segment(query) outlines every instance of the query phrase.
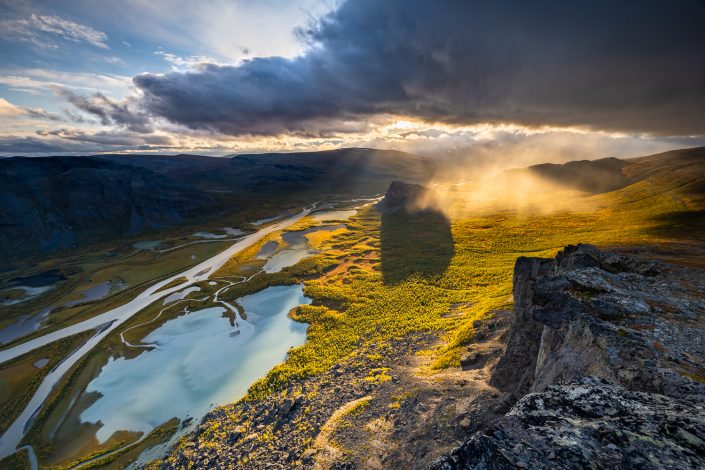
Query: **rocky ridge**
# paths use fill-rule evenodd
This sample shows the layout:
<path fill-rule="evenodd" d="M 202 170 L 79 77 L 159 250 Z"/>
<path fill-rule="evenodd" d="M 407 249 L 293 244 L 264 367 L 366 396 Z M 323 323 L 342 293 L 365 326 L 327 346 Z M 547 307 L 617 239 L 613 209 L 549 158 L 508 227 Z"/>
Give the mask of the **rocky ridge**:
<path fill-rule="evenodd" d="M 505 351 L 494 370 L 490 384 L 521 399 L 499 420 L 471 436 L 465 443 L 430 466 L 437 469 L 556 468 L 701 468 L 705 465 L 705 340 L 705 271 L 676 266 L 642 258 L 600 251 L 589 245 L 569 246 L 554 259 L 518 258 L 514 276 L 515 312 Z"/>

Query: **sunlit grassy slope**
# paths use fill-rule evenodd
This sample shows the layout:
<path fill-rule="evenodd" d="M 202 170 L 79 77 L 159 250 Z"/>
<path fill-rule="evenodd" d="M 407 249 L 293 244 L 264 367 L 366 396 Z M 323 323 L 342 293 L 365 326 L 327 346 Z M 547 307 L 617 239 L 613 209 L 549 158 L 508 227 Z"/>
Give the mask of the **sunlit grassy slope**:
<path fill-rule="evenodd" d="M 590 243 L 605 247 L 644 247 L 651 255 L 677 252 L 674 262 L 697 262 L 705 240 L 705 170 L 697 157 L 671 171 L 671 162 L 664 167 L 658 160 L 638 162 L 641 167 L 631 167 L 630 184 L 620 189 L 592 196 L 564 190 L 538 194 L 513 194 L 507 198 L 500 197 L 515 188 L 497 187 L 488 195 L 476 186 L 445 188 L 448 223 L 434 214 L 390 218 L 371 208 L 360 212 L 342 233 L 320 243 L 325 252 L 276 277 L 263 276 L 230 292 L 231 299 L 271 283 L 305 281 L 305 293 L 314 298 L 314 304 L 295 308 L 290 315 L 310 324 L 307 343 L 290 351 L 288 359 L 251 387 L 245 401 L 267 400 L 272 394 L 295 395 L 307 390 L 300 382 L 326 371 L 337 363 L 355 363 L 369 370 L 369 381 L 391 380 L 375 363 L 383 358 L 395 358 L 394 340 L 419 332 L 435 334 L 439 341 L 425 344 L 421 353 L 430 356 L 429 366 L 417 373 L 434 374 L 436 370 L 457 366 L 465 345 L 474 339 L 473 321 L 512 306 L 512 276 L 517 256 L 552 257 L 567 244 Z M 207 420 L 198 437 L 200 445 L 220 446 L 233 422 L 248 425 L 241 406 L 224 407 L 218 418 Z M 257 438 L 267 443 L 275 438 L 269 427 Z M 310 436 L 299 444 L 312 445 Z M 305 416 L 296 419 L 304 425 L 307 421 Z"/>
<path fill-rule="evenodd" d="M 564 199 L 560 210 L 544 211 L 540 206 L 527 204 L 520 207 L 476 203 L 477 194 L 471 189 L 452 193 L 450 203 L 452 218 L 449 224 L 423 216 L 394 221 L 386 220 L 373 208 L 364 211 L 349 226 L 349 230 L 326 241 L 328 251 L 307 263 L 325 268 L 323 276 L 306 279 L 306 294 L 316 299 L 314 305 L 298 307 L 291 315 L 310 324 L 308 340 L 304 346 L 292 350 L 288 359 L 251 388 L 248 399 L 256 399 L 284 389 L 290 381 L 324 371 L 343 358 L 383 349 L 392 340 L 417 331 L 434 331 L 444 341 L 427 353 L 434 356 L 433 368 L 458 366 L 462 346 L 473 340 L 472 322 L 496 310 L 511 307 L 513 265 L 518 256 L 552 256 L 566 244 L 589 243 L 605 246 L 657 244 L 703 240 L 703 210 L 702 171 L 692 171 L 670 177 L 661 174 L 607 194 L 587 196 L 564 192 L 556 196 Z M 403 246 L 404 254 L 386 252 Z M 448 237 L 452 237 L 452 247 L 447 246 Z M 419 259 L 427 263 L 419 269 Z"/>

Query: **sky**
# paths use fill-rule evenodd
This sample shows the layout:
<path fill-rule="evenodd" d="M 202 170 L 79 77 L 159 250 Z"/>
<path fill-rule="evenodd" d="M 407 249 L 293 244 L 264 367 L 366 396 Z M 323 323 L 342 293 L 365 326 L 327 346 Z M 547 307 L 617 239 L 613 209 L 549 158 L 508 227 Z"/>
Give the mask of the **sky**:
<path fill-rule="evenodd" d="M 0 155 L 57 155 L 111 152 L 228 154 L 253 152 L 318 150 L 354 146 L 389 148 L 452 158 L 552 161 L 613 156 L 627 157 L 705 144 L 705 2 L 701 0 L 590 1 L 447 0 L 211 0 L 193 1 L 159 0 L 70 1 L 0 0 Z"/>

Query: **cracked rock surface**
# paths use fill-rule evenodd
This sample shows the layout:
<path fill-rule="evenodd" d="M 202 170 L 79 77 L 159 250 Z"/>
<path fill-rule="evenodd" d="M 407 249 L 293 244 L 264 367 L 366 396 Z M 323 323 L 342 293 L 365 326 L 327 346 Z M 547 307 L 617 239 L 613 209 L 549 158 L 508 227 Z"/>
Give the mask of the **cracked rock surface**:
<path fill-rule="evenodd" d="M 601 251 L 590 245 L 567 246 L 555 259 L 519 258 L 515 267 L 514 282 L 515 312 L 505 351 L 495 369 L 490 383 L 499 389 L 523 397 L 498 421 L 471 436 L 465 443 L 432 465 L 433 469 L 560 468 L 705 468 L 705 459 L 705 321 L 705 272 L 699 269 L 669 265 L 653 260 Z"/>

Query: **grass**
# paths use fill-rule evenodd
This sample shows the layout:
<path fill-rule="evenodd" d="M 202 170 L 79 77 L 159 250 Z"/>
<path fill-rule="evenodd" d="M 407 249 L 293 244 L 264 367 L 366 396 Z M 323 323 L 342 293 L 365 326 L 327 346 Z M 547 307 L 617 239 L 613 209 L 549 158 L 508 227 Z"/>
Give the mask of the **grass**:
<path fill-rule="evenodd" d="M 67 355 L 86 341 L 95 332 L 87 331 L 54 342 L 48 345 L 25 354 L 0 366 L 0 433 L 6 430 L 24 409 L 48 373 L 62 361 Z M 39 368 L 33 364 L 42 359 L 49 360 L 43 367 Z"/>
<path fill-rule="evenodd" d="M 347 229 L 333 232 L 321 231 L 311 240 L 321 252 L 277 273 L 262 273 L 225 291 L 220 298 L 231 302 L 270 286 L 302 283 L 313 304 L 300 306 L 289 312 L 292 318 L 309 324 L 307 343 L 290 351 L 288 358 L 251 387 L 244 400 L 263 400 L 286 389 L 291 383 L 325 372 L 343 360 L 361 361 L 381 355 L 393 341 L 418 332 L 430 332 L 440 340 L 436 346 L 422 353 L 432 357 L 431 367 L 423 372 L 433 374 L 434 370 L 459 366 L 459 358 L 474 335 L 473 322 L 499 309 L 511 308 L 513 267 L 518 256 L 553 256 L 565 245 L 583 242 L 606 246 L 666 242 L 674 238 L 698 238 L 689 221 L 702 211 L 702 202 L 681 191 L 682 185 L 668 185 L 641 182 L 616 192 L 590 197 L 571 195 L 563 206 L 572 210 L 537 211 L 526 205 L 519 207 L 476 203 L 473 193 L 456 191 L 450 208 L 451 220 L 436 213 L 383 217 L 373 208 L 362 210 L 347 223 Z M 66 462 L 69 456 L 61 456 L 61 443 L 53 441 L 47 431 L 58 425 L 73 391 L 82 389 L 111 355 L 131 357 L 144 351 L 126 350 L 115 332 L 107 337 L 99 349 L 79 362 L 57 387 L 24 440 L 34 446 L 42 462 Z M 230 260 L 213 277 L 226 277 L 244 274 L 243 266 L 256 266 L 253 260 L 265 242 L 280 238 L 274 233 Z M 181 307 L 168 310 L 156 323 L 131 331 L 129 340 L 135 342 L 168 319 L 181 314 Z M 155 304 L 131 318 L 120 330 L 153 318 L 162 306 Z M 386 370 L 370 368 L 367 380 L 374 382 L 390 380 Z M 662 227 L 672 218 L 681 222 L 669 233 Z M 204 307 L 189 300 L 189 308 Z M 305 219 L 296 229 L 307 227 Z M 104 453 L 107 448 L 92 449 Z M 202 294 L 210 289 L 204 284 Z"/>
<path fill-rule="evenodd" d="M 323 247 L 324 243 L 334 237 L 343 233 L 347 228 L 339 228 L 335 230 L 320 230 L 307 234 L 306 237 L 308 241 L 309 246 L 317 250 Z"/>
<path fill-rule="evenodd" d="M 454 243 L 451 231 L 451 224 L 447 217 L 439 211 L 431 210 L 410 213 L 403 211 L 381 216 L 380 239 L 381 263 L 384 282 L 388 284 L 398 283 L 415 274 L 419 274 L 425 277 L 434 277 L 442 275 L 448 267 L 454 252 Z"/>
<path fill-rule="evenodd" d="M 177 278 L 166 284 L 156 291 L 154 293 L 158 293 L 180 285 L 188 281 L 187 277 L 182 276 L 178 278 Z"/>
<path fill-rule="evenodd" d="M 334 270 L 315 279 L 305 280 L 305 293 L 316 300 L 314 305 L 301 306 L 292 311 L 292 318 L 310 323 L 307 344 L 290 351 L 287 361 L 274 368 L 266 377 L 252 386 L 248 395 L 249 399 L 257 399 L 282 390 L 290 381 L 326 371 L 339 361 L 372 344 L 382 345 L 394 339 L 399 339 L 412 332 L 428 330 L 440 331 L 451 327 L 450 323 L 457 320 L 441 317 L 451 303 L 468 301 L 469 292 L 465 289 L 446 289 L 438 285 L 443 276 L 414 273 L 402 259 L 394 259 L 392 267 L 398 270 L 398 283 L 385 283 L 383 272 L 386 268 L 380 254 L 380 215 L 375 209 L 369 209 L 360 213 L 349 225 L 348 231 L 329 240 L 332 249 L 327 251 L 329 257 L 335 257 L 337 265 L 346 265 L 346 269 Z M 408 238 L 408 227 L 399 225 L 399 231 L 389 228 L 384 236 L 392 238 L 391 243 L 395 244 L 395 237 Z M 438 235 L 432 230 L 419 231 L 419 238 L 437 239 Z M 407 259 L 414 265 L 416 259 L 414 250 Z M 385 374 L 374 374 L 372 380 L 378 375 L 383 379 Z"/>
<path fill-rule="evenodd" d="M 552 257 L 567 244 L 588 243 L 605 246 L 668 242 L 674 236 L 697 237 L 698 233 L 685 223 L 677 233 L 660 234 L 656 229 L 669 214 L 677 214 L 682 221 L 684 212 L 699 214 L 700 202 L 679 191 L 679 185 L 664 186 L 658 182 L 646 181 L 612 193 L 589 197 L 572 195 L 573 201 L 564 201 L 575 210 L 545 212 L 513 207 L 480 206 L 466 203 L 473 194 L 456 193 L 453 205 L 455 215 L 447 231 L 443 223 L 432 226 L 423 217 L 402 221 L 385 221 L 375 209 L 364 210 L 348 224 L 348 230 L 327 240 L 326 259 L 337 261 L 323 276 L 305 280 L 305 294 L 315 299 L 313 305 L 299 307 L 292 312 L 292 318 L 310 323 L 307 343 L 291 351 L 287 360 L 251 387 L 246 399 L 255 400 L 280 391 L 293 381 L 323 372 L 344 358 L 353 357 L 360 351 L 382 347 L 390 341 L 418 331 L 433 331 L 443 340 L 441 346 L 427 353 L 433 356 L 432 369 L 458 367 L 461 354 L 474 335 L 472 323 L 496 310 L 511 307 L 513 267 L 518 256 Z M 458 314 L 448 315 L 455 305 L 463 305 Z"/>
<path fill-rule="evenodd" d="M 25 448 L 1 460 L 0 461 L 0 468 L 7 470 L 27 470 L 31 468 L 28 452 Z"/>

